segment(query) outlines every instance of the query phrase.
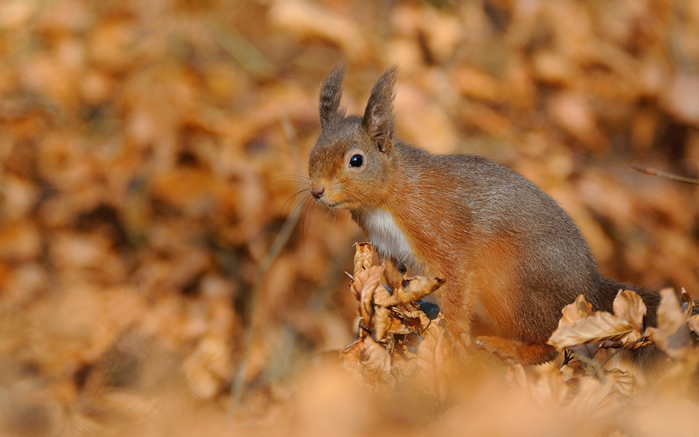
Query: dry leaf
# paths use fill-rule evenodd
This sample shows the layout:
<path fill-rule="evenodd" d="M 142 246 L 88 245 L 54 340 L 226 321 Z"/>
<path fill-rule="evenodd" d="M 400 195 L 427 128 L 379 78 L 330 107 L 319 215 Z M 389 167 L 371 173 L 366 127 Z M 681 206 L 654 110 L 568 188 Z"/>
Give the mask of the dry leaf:
<path fill-rule="evenodd" d="M 613 369 L 607 372 L 607 378 L 611 379 L 615 386 L 614 392 L 619 398 L 626 399 L 630 399 L 633 394 L 636 383 L 636 379 L 632 373 L 620 370 L 621 369 Z"/>
<path fill-rule="evenodd" d="M 377 306 L 374 309 L 374 313 L 372 319 L 372 325 L 370 329 L 372 333 L 372 337 L 377 341 L 381 341 L 383 339 L 391 324 L 390 312 L 389 308 Z"/>
<path fill-rule="evenodd" d="M 582 319 L 592 316 L 594 313 L 592 310 L 592 305 L 586 301 L 584 295 L 579 295 L 572 304 L 567 305 L 562 311 L 562 317 L 559 321 L 559 326 L 570 326 Z"/>
<path fill-rule="evenodd" d="M 439 403 L 443 403 L 447 397 L 450 380 L 450 373 L 449 368 L 452 357 L 452 350 L 451 339 L 447 330 L 445 321 L 440 314 L 430 325 L 425 331 L 419 345 L 417 356 L 417 362 L 422 378 L 427 381 L 426 388 L 430 394 L 434 396 Z"/>
<path fill-rule="evenodd" d="M 392 373 L 398 381 L 408 381 L 416 372 L 418 365 L 417 354 L 410 351 L 405 342 L 402 342 L 394 348 L 393 352 Z"/>
<path fill-rule="evenodd" d="M 368 376 L 373 377 L 385 382 L 391 382 L 390 378 L 389 378 L 391 370 L 391 355 L 382 345 L 376 342 L 370 337 L 365 337 L 363 342 L 364 344 L 364 350 L 362 354 L 361 362 L 363 366 L 363 370 Z"/>
<path fill-rule="evenodd" d="M 374 304 L 381 307 L 388 307 L 396 305 L 396 300 L 386 287 L 379 287 L 375 290 L 374 297 Z"/>
<path fill-rule="evenodd" d="M 623 290 L 618 293 L 613 303 L 613 311 L 616 316 L 628 322 L 634 330 L 640 331 L 643 326 L 643 320 L 647 310 L 642 298 L 635 292 L 628 290 Z"/>
<path fill-rule="evenodd" d="M 313 37 L 321 38 L 341 46 L 346 54 L 353 60 L 365 60 L 367 55 L 367 46 L 362 29 L 358 27 L 357 23 L 346 15 L 338 13 L 331 9 L 305 0 L 286 0 L 273 2 L 269 11 L 269 17 L 272 23 L 281 31 L 297 35 L 304 38 Z"/>
<path fill-rule="evenodd" d="M 372 306 L 373 294 L 378 286 L 383 271 L 382 267 L 376 266 L 361 272 L 354 276 L 354 280 L 350 283 L 350 287 L 353 294 L 360 302 L 360 314 L 367 324 L 368 327 L 369 323 L 369 317 L 373 310 Z"/>
<path fill-rule="evenodd" d="M 346 322 L 355 308 L 310 293 L 322 287 L 330 292 L 356 226 L 345 210 L 330 220 L 315 217 L 303 232 L 280 212 L 283 203 L 304 186 L 276 181 L 300 170 L 299 160 L 318 135 L 318 82 L 338 58 L 350 59 L 344 102 L 351 113 L 361 112 L 380 65 L 400 64 L 396 124 L 406 141 L 439 153 L 465 152 L 461 139 L 469 136 L 469 153 L 484 154 L 523 173 L 563 203 L 584 232 L 605 271 L 646 283 L 674 283 L 699 293 L 696 192 L 675 182 L 601 168 L 580 154 L 621 140 L 620 161 L 659 142 L 672 143 L 673 161 L 691 174 L 699 153 L 699 76 L 691 64 L 699 58 L 699 9 L 696 2 L 547 2 L 543 1 L 431 2 L 351 2 L 310 0 L 129 2 L 0 0 L 0 123 L 0 321 L 0 435 L 159 435 L 175 429 L 181 435 L 255 435 L 263 422 L 262 434 L 335 435 L 418 433 L 424 420 L 396 403 L 377 404 L 311 365 L 312 383 L 295 384 L 287 372 L 328 344 L 349 344 Z M 518 398 L 501 386 L 449 396 L 468 413 L 441 426 L 425 416 L 428 433 L 482 435 L 690 435 L 699 427 L 695 405 L 678 396 L 655 396 L 669 387 L 690 391 L 697 349 L 673 363 L 659 384 L 646 380 L 647 391 L 620 411 L 617 407 L 626 394 L 624 378 L 573 361 L 558 372 L 555 365 L 520 368 L 526 397 Z M 380 286 L 364 295 L 360 339 L 343 354 L 353 379 L 387 386 L 391 379 L 420 379 L 416 358 L 435 322 L 413 304 L 388 305 L 391 293 Z M 389 310 L 389 323 L 379 344 L 391 357 L 389 377 L 363 375 L 364 338 L 378 333 L 381 307 Z M 149 338 L 167 354 L 105 354 L 125 331 Z M 230 413 L 224 389 L 239 368 L 245 382 L 243 414 Z M 690 330 L 688 351 L 699 332 L 695 303 L 682 294 L 680 310 Z M 600 341 L 570 347 L 581 357 L 592 358 Z M 614 315 L 636 326 L 641 314 L 616 308 Z M 278 229 L 295 229 L 286 245 L 277 239 Z M 305 404 L 289 389 L 296 386 L 314 400 Z M 592 318 L 581 300 L 579 311 L 563 317 Z M 189 405 L 188 381 L 203 398 Z M 685 331 L 677 318 L 679 331 L 665 335 L 669 346 Z M 561 418 L 562 401 L 581 408 Z M 16 389 L 31 391 L 32 403 L 23 402 Z M 173 368 L 164 373 L 155 364 L 163 359 Z M 107 387 L 93 375 L 109 372 Z M 258 337 L 247 348 L 246 330 Z M 362 300 L 360 281 L 351 290 Z M 389 283 L 400 289 L 402 274 Z M 114 287 L 129 287 L 128 293 L 114 293 Z M 113 416 L 139 416 L 122 422 Z M 371 268 L 370 255 L 359 267 Z M 211 286 L 211 276 L 226 284 Z M 137 387 L 132 384 L 135 356 Z"/>
<path fill-rule="evenodd" d="M 364 342 L 360 339 L 347 346 L 341 353 L 345 363 L 359 363 L 365 348 L 364 347 Z"/>
<path fill-rule="evenodd" d="M 594 316 L 583 319 L 570 326 L 561 326 L 552 334 L 547 343 L 555 347 L 560 351 L 573 346 L 586 343 L 606 340 L 611 337 L 616 338 L 620 337 L 626 334 L 631 330 L 630 326 L 609 313 L 603 312 L 596 312 Z"/>
<path fill-rule="evenodd" d="M 604 312 L 591 312 L 589 304 L 580 296 L 576 299 L 575 303 L 565 307 L 563 311 L 563 317 L 559 322 L 559 326 L 547 342 L 560 351 L 567 348 L 588 343 L 600 342 L 600 347 L 629 348 L 641 347 L 642 343 L 637 342 L 642 336 L 640 330 L 646 309 L 645 305 L 640 297 L 635 292 L 628 290 L 622 290 L 617 295 L 613 304 L 615 314 Z"/>
<path fill-rule="evenodd" d="M 574 411 L 578 414 L 585 412 L 595 412 L 602 415 L 611 415 L 616 414 L 623 405 L 623 401 L 627 399 L 633 391 L 635 384 L 635 378 L 630 373 L 616 369 L 606 373 L 604 382 L 595 378 L 585 377 L 579 379 L 579 386 L 577 392 L 569 400 L 568 408 Z"/>
<path fill-rule="evenodd" d="M 394 311 L 393 310 L 394 316 L 390 318 L 390 324 L 387 330 L 386 334 L 394 337 L 400 335 L 406 335 L 415 333 L 416 331 L 409 322 L 410 319 L 407 319 L 402 313 Z"/>
<path fill-rule="evenodd" d="M 445 280 L 440 278 L 420 277 L 405 279 L 401 287 L 394 291 L 398 303 L 407 303 L 416 301 L 432 293 L 438 289 L 444 284 Z"/>
<path fill-rule="evenodd" d="M 694 301 L 684 288 L 682 288 L 680 294 L 680 302 L 682 306 L 684 316 L 688 321 L 692 316 L 693 309 L 695 305 Z"/>
<path fill-rule="evenodd" d="M 692 75 L 681 71 L 672 78 L 672 81 L 666 90 L 663 101 L 665 107 L 676 117 L 684 122 L 695 124 L 699 123 L 699 75 L 694 74 Z"/>
<path fill-rule="evenodd" d="M 687 356 L 690 351 L 690 346 L 691 342 L 690 331 L 684 315 L 681 310 L 678 300 L 673 289 L 666 288 L 660 291 L 661 297 L 661 301 L 657 311 L 657 316 L 658 328 L 647 328 L 646 333 L 654 343 L 671 357 L 677 359 L 681 359 Z"/>
<path fill-rule="evenodd" d="M 354 274 L 355 276 L 361 272 L 371 267 L 374 252 L 373 247 L 371 244 L 372 243 L 364 242 L 354 244 L 356 248 L 354 259 Z"/>
<path fill-rule="evenodd" d="M 441 314 L 433 321 L 413 302 L 433 292 L 445 282 L 441 279 L 420 277 L 404 279 L 401 286 L 392 293 L 385 287 L 378 284 L 386 272 L 384 266 L 371 266 L 373 252 L 370 243 L 361 243 L 356 245 L 354 280 L 350 284 L 353 294 L 360 297 L 360 338 L 342 352 L 345 366 L 365 376 L 372 383 L 393 385 L 397 382 L 413 378 L 416 368 L 421 368 L 427 384 L 421 390 L 432 396 L 433 402 L 437 405 L 446 398 L 447 384 L 444 370 L 450 357 L 451 347 Z"/>

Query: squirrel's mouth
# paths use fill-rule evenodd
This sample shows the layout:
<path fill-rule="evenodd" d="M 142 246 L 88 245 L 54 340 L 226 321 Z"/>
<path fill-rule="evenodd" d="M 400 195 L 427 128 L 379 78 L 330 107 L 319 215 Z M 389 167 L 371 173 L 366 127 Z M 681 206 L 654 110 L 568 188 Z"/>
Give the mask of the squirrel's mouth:
<path fill-rule="evenodd" d="M 348 202 L 343 201 L 333 202 L 327 202 L 320 199 L 316 200 L 323 205 L 329 208 L 334 209 L 343 209 L 342 206 Z"/>

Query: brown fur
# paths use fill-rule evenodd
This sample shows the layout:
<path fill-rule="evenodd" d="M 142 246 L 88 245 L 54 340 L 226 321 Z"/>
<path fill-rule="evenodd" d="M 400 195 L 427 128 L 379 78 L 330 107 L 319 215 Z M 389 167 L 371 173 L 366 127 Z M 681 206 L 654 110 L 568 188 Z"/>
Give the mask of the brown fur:
<path fill-rule="evenodd" d="M 557 325 L 562 308 L 583 293 L 597 310 L 610 310 L 617 291 L 625 287 L 601 276 L 588 246 L 570 217 L 544 192 L 515 172 L 483 158 L 465 155 L 434 155 L 403 143 L 394 136 L 392 108 L 396 75 L 396 68 L 388 70 L 379 80 L 373 90 L 363 117 L 347 116 L 339 106 L 344 66 L 333 70 L 322 85 L 320 108 L 322 131 L 310 157 L 310 190 L 319 202 L 333 208 L 349 210 L 353 218 L 365 231 L 369 231 L 372 210 L 388 211 L 407 242 L 413 257 L 406 266 L 416 271 L 447 279 L 437 296 L 451 333 L 465 345 L 475 344 L 496 354 L 506 361 L 533 364 L 550 360 L 556 352 L 545 343 Z M 385 247 L 377 247 L 378 254 L 393 262 L 394 272 L 404 267 Z M 656 298 L 645 292 L 650 309 L 649 320 L 654 325 Z M 357 168 L 350 164 L 351 156 L 362 155 L 364 164 Z"/>

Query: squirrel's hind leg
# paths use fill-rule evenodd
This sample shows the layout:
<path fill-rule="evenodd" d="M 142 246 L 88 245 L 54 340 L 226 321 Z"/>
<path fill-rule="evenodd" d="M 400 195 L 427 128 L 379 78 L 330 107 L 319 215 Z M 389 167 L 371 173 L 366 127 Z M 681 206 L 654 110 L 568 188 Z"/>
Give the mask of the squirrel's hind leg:
<path fill-rule="evenodd" d="M 491 336 L 480 336 L 475 339 L 474 344 L 476 347 L 487 351 L 495 355 L 507 364 L 515 364 L 532 365 L 541 364 L 552 360 L 557 354 L 553 346 L 546 344 L 524 344 L 516 340 L 502 338 Z"/>

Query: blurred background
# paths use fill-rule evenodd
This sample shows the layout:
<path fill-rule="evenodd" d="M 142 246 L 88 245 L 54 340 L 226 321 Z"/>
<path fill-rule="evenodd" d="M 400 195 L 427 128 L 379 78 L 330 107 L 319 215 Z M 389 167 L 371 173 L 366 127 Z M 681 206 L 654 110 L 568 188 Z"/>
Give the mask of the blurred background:
<path fill-rule="evenodd" d="M 251 422 L 270 433 L 286 431 L 285 407 L 300 385 L 324 393 L 326 402 L 352 402 L 313 378 L 299 379 L 325 351 L 339 350 L 352 341 L 356 307 L 343 272 L 352 270 L 353 243 L 363 238 L 346 213 L 330 213 L 306 201 L 307 156 L 319 131 L 317 104 L 319 83 L 336 62 L 348 62 L 343 102 L 352 114 L 362 112 L 371 87 L 386 67 L 400 66 L 395 112 L 398 136 L 410 143 L 436 153 L 476 153 L 517 170 L 553 196 L 579 224 L 605 274 L 639 286 L 684 288 L 699 296 L 698 188 L 632 171 L 629 165 L 640 164 L 692 178 L 699 174 L 699 2 L 676 0 L 472 0 L 393 1 L 287 0 L 2 0 L 0 4 L 0 427 L 5 435 L 223 435 L 250 431 Z M 323 405 L 307 396 L 299 405 L 310 410 Z M 297 425 L 312 416 L 297 411 Z"/>

